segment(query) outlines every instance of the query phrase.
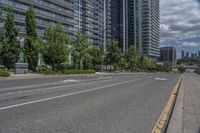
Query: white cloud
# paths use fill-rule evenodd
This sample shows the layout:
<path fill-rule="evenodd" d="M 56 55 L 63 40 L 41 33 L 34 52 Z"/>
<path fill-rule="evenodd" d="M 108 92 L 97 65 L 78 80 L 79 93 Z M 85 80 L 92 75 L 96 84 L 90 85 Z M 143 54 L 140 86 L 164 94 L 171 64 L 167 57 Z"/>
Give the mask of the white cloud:
<path fill-rule="evenodd" d="M 182 46 L 185 47 L 199 47 L 200 46 L 200 42 L 183 42 Z"/>
<path fill-rule="evenodd" d="M 161 39 L 164 40 L 174 40 L 181 39 L 194 38 L 195 36 L 199 36 L 200 32 L 200 4 L 199 0 L 161 0 L 160 2 L 161 14 L 160 12 L 161 18 L 161 27 L 160 25 L 161 31 Z"/>

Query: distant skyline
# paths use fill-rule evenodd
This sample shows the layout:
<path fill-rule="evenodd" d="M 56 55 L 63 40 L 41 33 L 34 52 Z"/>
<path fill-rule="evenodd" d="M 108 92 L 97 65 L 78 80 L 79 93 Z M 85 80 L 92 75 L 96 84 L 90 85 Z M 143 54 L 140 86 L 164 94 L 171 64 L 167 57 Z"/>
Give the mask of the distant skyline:
<path fill-rule="evenodd" d="M 160 41 L 161 46 L 173 46 L 177 48 L 177 55 L 179 59 L 181 56 L 181 51 L 184 50 L 190 52 L 198 52 L 200 49 L 200 1 L 198 0 L 174 0 L 176 1 L 168 0 L 162 0 L 160 1 L 161 25 L 160 24 L 161 32 L 161 43 Z"/>

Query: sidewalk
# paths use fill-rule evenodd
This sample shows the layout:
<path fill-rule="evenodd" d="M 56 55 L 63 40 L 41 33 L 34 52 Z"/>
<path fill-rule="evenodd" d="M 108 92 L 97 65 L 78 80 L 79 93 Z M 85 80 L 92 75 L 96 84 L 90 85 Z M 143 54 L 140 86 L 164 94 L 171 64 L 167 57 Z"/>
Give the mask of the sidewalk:
<path fill-rule="evenodd" d="M 187 73 L 185 74 L 184 74 L 182 82 L 180 88 L 179 92 L 175 106 L 169 125 L 167 132 L 168 133 L 200 133 L 200 75 Z"/>
<path fill-rule="evenodd" d="M 25 79 L 32 79 L 39 78 L 43 78 L 48 77 L 46 75 L 36 74 L 18 74 L 16 75 L 14 74 L 12 72 L 10 77 L 0 77 L 0 81 L 3 80 L 12 80 Z"/>
<path fill-rule="evenodd" d="M 62 75 L 49 75 L 35 74 L 31 73 L 27 74 L 18 74 L 16 75 L 12 73 L 10 77 L 0 77 L 0 81 L 9 80 L 19 80 L 23 79 L 21 80 L 26 79 L 35 79 L 50 78 L 64 77 L 79 76 L 81 75 L 82 76 L 86 75 L 84 76 L 90 75 L 88 76 L 94 75 L 98 75 L 96 74 L 76 74 Z"/>

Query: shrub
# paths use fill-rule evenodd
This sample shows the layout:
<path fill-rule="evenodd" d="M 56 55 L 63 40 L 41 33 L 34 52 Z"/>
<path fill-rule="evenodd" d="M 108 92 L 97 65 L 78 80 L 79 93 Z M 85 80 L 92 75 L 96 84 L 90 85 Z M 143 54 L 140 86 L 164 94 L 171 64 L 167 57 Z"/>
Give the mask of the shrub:
<path fill-rule="evenodd" d="M 0 69 L 0 77 L 10 77 L 10 71 L 9 71 L 6 69 Z"/>
<path fill-rule="evenodd" d="M 36 69 L 38 73 L 42 73 L 43 72 L 47 69 L 48 69 L 45 65 L 41 65 L 36 68 Z"/>
<path fill-rule="evenodd" d="M 172 67 L 168 65 L 164 65 L 164 66 L 157 65 L 157 69 L 155 70 L 162 72 L 171 72 L 172 71 Z"/>
<path fill-rule="evenodd" d="M 54 75 L 57 73 L 51 69 L 46 67 L 47 66 L 42 65 L 37 67 L 37 72 L 41 74 L 48 75 Z"/>
<path fill-rule="evenodd" d="M 51 69 L 47 69 L 45 70 L 40 74 L 49 75 L 56 75 L 56 72 Z"/>
<path fill-rule="evenodd" d="M 196 71 L 195 69 L 195 73 L 196 73 L 200 74 L 200 69 L 199 67 Z"/>
<path fill-rule="evenodd" d="M 180 66 L 179 68 L 178 66 L 178 70 L 180 73 L 184 73 L 186 70 L 186 68 L 182 66 Z"/>
<path fill-rule="evenodd" d="M 95 70 L 65 70 L 61 72 L 64 74 L 95 74 Z"/>

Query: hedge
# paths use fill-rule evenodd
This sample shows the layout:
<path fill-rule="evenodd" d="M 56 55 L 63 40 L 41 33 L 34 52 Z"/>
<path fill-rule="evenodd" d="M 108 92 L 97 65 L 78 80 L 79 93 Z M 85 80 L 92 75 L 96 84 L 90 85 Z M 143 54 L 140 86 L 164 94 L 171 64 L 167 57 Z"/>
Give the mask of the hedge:
<path fill-rule="evenodd" d="M 48 75 L 55 75 L 57 73 L 51 69 L 46 67 L 47 66 L 40 65 L 42 66 L 38 66 L 37 68 L 37 72 L 41 74 Z"/>
<path fill-rule="evenodd" d="M 6 69 L 0 69 L 0 77 L 10 77 L 10 72 Z"/>
<path fill-rule="evenodd" d="M 95 74 L 96 71 L 94 70 L 66 70 L 62 71 L 62 74 Z"/>
<path fill-rule="evenodd" d="M 48 68 L 45 66 L 38 66 L 37 68 L 37 72 L 41 74 L 48 75 L 56 75 L 56 74 L 60 75 L 65 74 L 65 75 L 72 74 L 95 74 L 96 71 L 94 70 L 66 70 L 58 71 L 54 71 L 50 68 Z"/>
<path fill-rule="evenodd" d="M 56 75 L 56 72 L 50 69 L 47 69 L 41 72 L 39 73 L 46 75 Z"/>

